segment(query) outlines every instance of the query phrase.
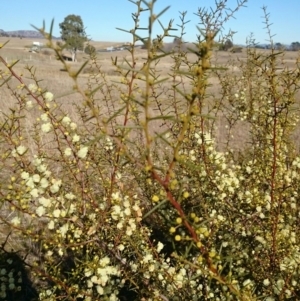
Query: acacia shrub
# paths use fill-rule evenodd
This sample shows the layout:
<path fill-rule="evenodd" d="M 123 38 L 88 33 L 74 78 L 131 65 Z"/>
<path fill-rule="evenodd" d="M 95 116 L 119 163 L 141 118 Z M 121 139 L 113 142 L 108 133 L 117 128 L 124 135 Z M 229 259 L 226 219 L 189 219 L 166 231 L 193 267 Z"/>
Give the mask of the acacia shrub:
<path fill-rule="evenodd" d="M 222 26 L 246 1 L 242 1 L 224 17 L 224 1 L 218 1 L 215 10 L 198 9 L 197 14 L 201 23 L 193 62 L 188 56 L 188 50 L 178 47 L 176 52 L 162 52 L 161 44 L 173 29 L 172 21 L 155 40 L 152 36 L 152 26 L 165 11 L 154 13 L 155 2 L 135 1 L 136 11 L 133 15 L 134 28 L 127 31 L 133 37 L 129 49 L 130 59 L 113 58 L 112 63 L 121 80 L 111 83 L 94 55 L 75 72 L 62 60 L 65 69 L 74 81 L 74 89 L 82 96 L 82 102 L 74 104 L 77 114 L 76 119 L 63 109 L 52 93 L 38 80 L 30 66 L 26 71 L 31 80 L 28 85 L 14 70 L 14 65 L 9 65 L 0 57 L 5 70 L 0 72 L 2 89 L 8 89 L 16 97 L 10 111 L 1 114 L 1 222 L 9 227 L 11 233 L 1 248 L 3 253 L 9 243 L 24 254 L 22 261 L 35 281 L 40 300 L 282 300 L 299 298 L 299 210 L 298 201 L 300 157 L 290 137 L 298 121 L 296 96 L 299 86 L 299 66 L 292 70 L 286 68 L 278 73 L 277 67 L 283 60 L 285 54 L 272 48 L 270 52 L 260 53 L 249 47 L 246 62 L 240 62 L 238 74 L 226 72 L 224 66 L 212 65 L 212 50 L 217 33 Z M 4 301 L 11 292 L 21 290 L 21 284 L 7 280 L 14 277 L 1 261 L 1 297 Z M 237 153 L 232 148 L 232 134 L 237 127 L 248 129 L 246 145 Z M 216 139 L 218 116 L 222 116 L 226 122 L 227 143 L 221 148 Z M 88 65 L 99 72 L 91 74 L 86 87 L 78 85 L 78 75 Z M 140 41 L 148 41 L 144 64 L 138 65 L 135 44 Z M 160 63 L 166 56 L 171 56 L 173 63 L 167 78 L 160 78 Z M 212 75 L 219 80 L 220 93 L 209 94 L 209 79 Z M 148 13 L 149 25 L 145 32 L 146 38 L 140 35 L 139 20 Z M 49 39 L 49 45 L 61 59 L 61 49 Z M 185 24 L 183 12 L 180 37 L 183 41 Z M 29 130 L 26 126 L 26 119 L 35 120 Z M 43 28 L 42 34 L 51 37 Z M 13 243 L 16 238 L 23 244 Z"/>

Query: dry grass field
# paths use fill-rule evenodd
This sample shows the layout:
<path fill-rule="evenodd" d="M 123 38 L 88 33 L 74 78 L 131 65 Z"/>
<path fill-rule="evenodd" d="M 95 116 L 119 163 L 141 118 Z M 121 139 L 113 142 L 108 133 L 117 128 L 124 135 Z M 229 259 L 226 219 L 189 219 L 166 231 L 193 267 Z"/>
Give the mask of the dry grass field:
<path fill-rule="evenodd" d="M 29 52 L 33 41 L 39 41 L 46 45 L 46 40 L 11 38 L 4 48 L 0 50 L 0 54 L 9 64 L 17 60 L 19 62 L 14 66 L 14 70 L 19 74 L 23 74 L 23 78 L 26 83 L 31 83 L 30 74 L 23 69 L 27 67 L 33 67 L 36 77 L 40 80 L 42 80 L 41 85 L 54 94 L 57 100 L 68 113 L 74 118 L 75 113 L 73 104 L 82 101 L 82 96 L 72 91 L 73 82 L 64 70 L 61 62 L 56 59 L 53 51 L 45 46 L 39 53 Z M 109 83 L 117 83 L 121 80 L 112 63 L 111 58 L 118 57 L 118 62 L 122 62 L 126 57 L 130 62 L 130 53 L 126 50 L 121 51 L 109 52 L 97 52 L 98 63 L 101 67 L 101 70 Z M 219 67 L 226 67 L 227 71 L 238 75 L 240 73 L 239 62 L 246 60 L 246 52 L 244 48 L 241 53 L 236 53 L 215 51 L 213 55 L 213 64 Z M 298 52 L 286 52 L 284 59 L 278 67 L 278 73 L 284 68 L 293 69 L 298 56 Z M 1 110 L 5 111 L 10 108 L 14 98 L 8 90 L 2 88 L 0 91 L 0 102 Z M 163 78 L 167 76 L 172 66 L 173 60 L 169 56 L 160 60 L 157 68 Z M 234 135 L 233 147 L 238 147 L 246 142 L 245 128 L 237 126 Z M 222 116 L 218 116 L 217 124 L 219 129 L 216 133 L 218 141 L 222 144 L 226 136 L 224 132 L 225 124 L 225 120 Z M 88 65 L 80 75 L 78 79 L 80 86 L 85 90 L 90 73 L 94 69 Z M 77 70 L 87 59 L 87 55 L 79 52 L 77 56 L 77 62 L 67 62 L 72 70 Z M 210 93 L 216 97 L 219 95 L 219 78 L 212 76 L 210 79 Z M 103 42 L 90 42 L 97 50 L 104 49 L 111 46 L 120 46 L 121 43 Z M 146 53 L 144 49 L 136 48 L 137 67 L 142 66 Z M 188 58 L 190 62 L 196 61 L 197 57 L 193 54 L 188 54 Z M 300 131 L 297 129 L 295 133 L 295 140 L 299 141 Z M 0 43 L 5 43 L 8 39 L 0 36 Z M 266 53 L 270 50 L 258 50 L 262 52 Z M 119 93 L 119 92 L 113 89 L 113 93 Z M 186 85 L 185 89 L 189 89 L 189 85 Z M 5 66 L 0 66 L 1 70 Z M 120 95 L 116 95 L 116 100 L 119 96 Z"/>

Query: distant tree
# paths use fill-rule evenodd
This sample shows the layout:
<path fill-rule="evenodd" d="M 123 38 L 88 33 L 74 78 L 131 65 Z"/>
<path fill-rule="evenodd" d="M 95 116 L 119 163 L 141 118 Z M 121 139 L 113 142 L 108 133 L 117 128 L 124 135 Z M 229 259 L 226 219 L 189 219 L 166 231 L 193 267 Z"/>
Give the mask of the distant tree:
<path fill-rule="evenodd" d="M 96 48 L 92 45 L 88 44 L 85 48 L 84 51 L 86 54 L 91 55 L 95 54 L 96 52 Z"/>
<path fill-rule="evenodd" d="M 5 31 L 0 29 L 0 37 L 4 37 L 9 35 L 5 32 Z"/>
<path fill-rule="evenodd" d="M 293 51 L 299 51 L 300 49 L 300 43 L 298 42 L 292 42 L 290 46 L 290 50 Z"/>
<path fill-rule="evenodd" d="M 161 41 L 160 42 L 159 38 L 155 38 L 153 39 L 152 39 L 151 43 L 151 47 L 156 47 L 158 49 L 162 49 L 163 45 Z M 150 41 L 151 40 L 144 40 L 143 45 L 142 44 L 141 49 L 148 49 L 148 48 Z"/>
<path fill-rule="evenodd" d="M 84 27 L 83 22 L 80 16 L 71 14 L 73 15 L 67 15 L 62 23 L 58 24 L 61 30 L 61 38 L 65 43 L 67 48 L 71 51 L 72 55 L 72 60 L 76 62 L 76 58 L 77 50 L 79 49 L 83 49 L 84 42 L 88 39 L 87 38 Z"/>
<path fill-rule="evenodd" d="M 235 53 L 242 53 L 243 48 L 241 47 L 232 47 L 230 50 L 230 52 Z"/>
<path fill-rule="evenodd" d="M 173 44 L 176 46 L 180 46 L 183 42 L 182 38 L 180 37 L 175 37 L 173 41 Z"/>
<path fill-rule="evenodd" d="M 225 42 L 220 45 L 219 50 L 227 51 L 231 48 L 233 47 L 233 42 L 229 39 L 228 38 Z"/>
<path fill-rule="evenodd" d="M 176 52 L 180 50 L 183 51 L 187 49 L 186 44 L 182 38 L 183 37 L 176 37 L 173 40 L 172 44 L 171 42 L 171 49 Z"/>
<path fill-rule="evenodd" d="M 275 44 L 275 49 L 278 50 L 284 50 L 285 46 L 284 48 L 284 45 L 278 42 Z"/>
<path fill-rule="evenodd" d="M 233 47 L 233 42 L 229 39 L 228 38 L 224 44 L 225 48 L 226 51 Z"/>

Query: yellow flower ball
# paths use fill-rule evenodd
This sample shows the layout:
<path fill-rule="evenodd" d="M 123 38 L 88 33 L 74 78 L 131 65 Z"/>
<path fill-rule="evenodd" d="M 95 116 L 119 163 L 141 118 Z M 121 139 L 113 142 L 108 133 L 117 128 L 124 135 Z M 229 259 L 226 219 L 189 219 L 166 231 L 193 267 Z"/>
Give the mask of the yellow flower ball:
<path fill-rule="evenodd" d="M 170 233 L 175 233 L 176 232 L 176 228 L 175 227 L 171 227 L 169 230 Z"/>
<path fill-rule="evenodd" d="M 199 241 L 197 243 L 197 247 L 200 248 L 204 245 Z"/>
<path fill-rule="evenodd" d="M 182 224 L 182 218 L 180 217 L 179 216 L 176 220 L 177 225 L 178 224 Z"/>
<path fill-rule="evenodd" d="M 159 197 L 156 195 L 155 194 L 152 198 L 153 203 L 154 202 L 158 202 L 159 201 Z"/>
<path fill-rule="evenodd" d="M 181 240 L 181 236 L 180 235 L 176 235 L 175 238 L 176 241 L 180 241 Z"/>
<path fill-rule="evenodd" d="M 190 192 L 185 191 L 183 194 L 183 195 L 184 198 L 188 198 L 190 194 L 188 193 Z"/>

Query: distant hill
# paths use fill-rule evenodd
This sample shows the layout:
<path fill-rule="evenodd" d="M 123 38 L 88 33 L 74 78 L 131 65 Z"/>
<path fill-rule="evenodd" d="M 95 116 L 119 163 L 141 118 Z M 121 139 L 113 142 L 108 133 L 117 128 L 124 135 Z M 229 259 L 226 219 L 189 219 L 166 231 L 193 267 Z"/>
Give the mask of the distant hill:
<path fill-rule="evenodd" d="M 28 38 L 32 38 L 39 39 L 44 38 L 42 34 L 40 32 L 33 30 L 23 30 L 9 31 L 5 31 L 1 29 L 0 30 L 0 36 L 13 37 Z M 55 37 L 53 37 L 53 39 L 58 39 Z"/>

